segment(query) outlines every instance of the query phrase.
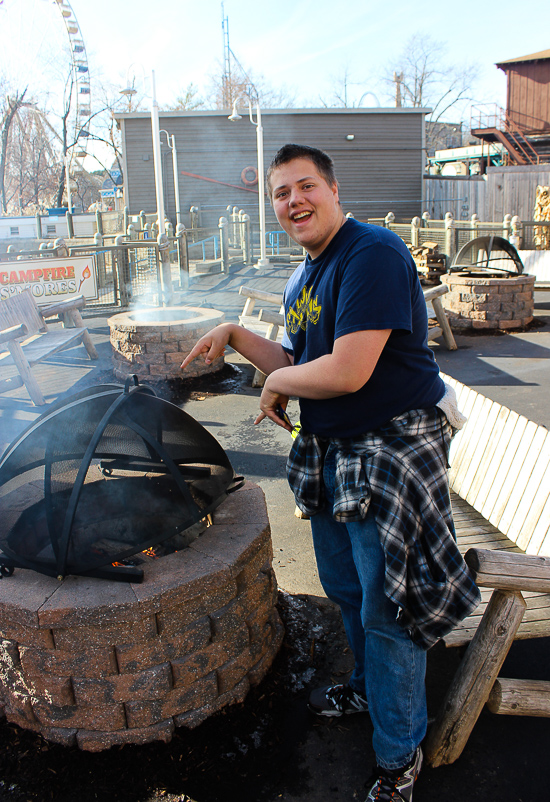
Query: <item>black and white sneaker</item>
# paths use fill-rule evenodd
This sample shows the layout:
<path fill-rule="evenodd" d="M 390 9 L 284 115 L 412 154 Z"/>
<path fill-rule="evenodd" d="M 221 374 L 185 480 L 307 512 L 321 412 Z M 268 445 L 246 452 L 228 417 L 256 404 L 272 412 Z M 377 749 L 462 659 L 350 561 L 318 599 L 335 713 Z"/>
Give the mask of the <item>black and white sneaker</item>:
<path fill-rule="evenodd" d="M 423 760 L 422 750 L 419 746 L 412 761 L 403 768 L 394 770 L 387 770 L 379 766 L 376 772 L 366 785 L 370 790 L 365 802 L 412 802 L 414 785 L 419 775 Z"/>
<path fill-rule="evenodd" d="M 325 716 L 336 717 L 348 714 L 366 712 L 368 711 L 368 704 L 366 698 L 354 690 L 347 684 L 340 684 L 314 689 L 310 694 L 308 703 L 308 707 L 314 714 Z"/>

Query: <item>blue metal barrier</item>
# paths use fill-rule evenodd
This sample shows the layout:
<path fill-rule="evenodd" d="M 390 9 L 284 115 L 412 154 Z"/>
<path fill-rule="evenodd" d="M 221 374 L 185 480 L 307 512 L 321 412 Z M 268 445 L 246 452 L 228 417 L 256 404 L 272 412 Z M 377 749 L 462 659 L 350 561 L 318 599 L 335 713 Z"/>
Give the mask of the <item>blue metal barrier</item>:
<path fill-rule="evenodd" d="M 202 246 L 202 258 L 204 262 L 206 259 L 206 250 L 205 246 L 208 242 L 212 241 L 214 250 L 214 259 L 218 259 L 218 236 L 214 235 L 203 240 L 191 243 L 188 244 L 188 249 L 200 245 Z"/>
<path fill-rule="evenodd" d="M 286 236 L 285 231 L 279 230 L 281 231 L 271 231 L 266 234 L 267 242 L 266 244 L 268 248 L 271 248 L 271 255 L 280 255 L 280 239 L 281 235 Z"/>

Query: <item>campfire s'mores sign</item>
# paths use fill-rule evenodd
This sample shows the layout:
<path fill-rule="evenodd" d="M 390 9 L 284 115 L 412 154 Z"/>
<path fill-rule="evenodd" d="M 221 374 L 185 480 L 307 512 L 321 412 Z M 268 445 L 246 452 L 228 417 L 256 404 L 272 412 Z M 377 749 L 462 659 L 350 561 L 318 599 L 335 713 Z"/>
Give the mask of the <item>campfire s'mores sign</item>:
<path fill-rule="evenodd" d="M 94 256 L 87 256 L 52 259 L 47 258 L 12 262 L 0 264 L 0 299 L 5 299 L 29 287 L 38 305 L 51 303 L 56 300 L 82 295 L 88 300 L 98 299 L 97 270 Z"/>

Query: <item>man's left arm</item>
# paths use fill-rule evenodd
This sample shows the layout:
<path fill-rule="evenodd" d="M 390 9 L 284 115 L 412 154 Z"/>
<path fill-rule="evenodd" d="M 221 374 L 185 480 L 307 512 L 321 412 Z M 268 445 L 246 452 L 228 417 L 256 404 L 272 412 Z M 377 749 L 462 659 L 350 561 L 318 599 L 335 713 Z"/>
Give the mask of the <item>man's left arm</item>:
<path fill-rule="evenodd" d="M 356 392 L 369 380 L 385 345 L 391 333 L 391 329 L 384 330 L 363 330 L 343 335 L 335 340 L 332 353 L 320 357 L 304 364 L 285 367 L 276 370 L 267 377 L 260 400 L 261 412 L 255 422 L 259 423 L 264 417 L 269 417 L 281 426 L 281 419 L 277 414 L 277 408 L 281 403 L 285 409 L 290 396 L 322 400 Z"/>

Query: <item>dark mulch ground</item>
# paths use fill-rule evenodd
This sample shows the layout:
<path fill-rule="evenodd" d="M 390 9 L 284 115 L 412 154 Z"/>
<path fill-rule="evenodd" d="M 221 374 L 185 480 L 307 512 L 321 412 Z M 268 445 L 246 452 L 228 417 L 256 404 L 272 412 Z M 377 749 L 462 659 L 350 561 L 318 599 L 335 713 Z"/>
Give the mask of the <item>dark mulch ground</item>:
<path fill-rule="evenodd" d="M 261 685 L 250 692 L 244 703 L 225 709 L 194 730 L 177 729 L 171 743 L 118 747 L 97 754 L 48 743 L 41 738 L 4 721 L 0 723 L 0 799 L 19 801 L 91 802 L 97 800 L 113 802 L 190 802 L 252 802 L 275 799 L 284 788 L 298 794 L 304 779 L 300 767 L 297 746 L 309 727 L 309 718 L 305 705 L 306 683 L 332 650 L 340 655 L 346 646 L 339 631 L 339 615 L 329 608 L 322 612 L 315 602 L 281 593 L 278 607 L 286 629 L 286 638 L 272 669 Z M 327 646 L 327 632 L 332 635 Z"/>

